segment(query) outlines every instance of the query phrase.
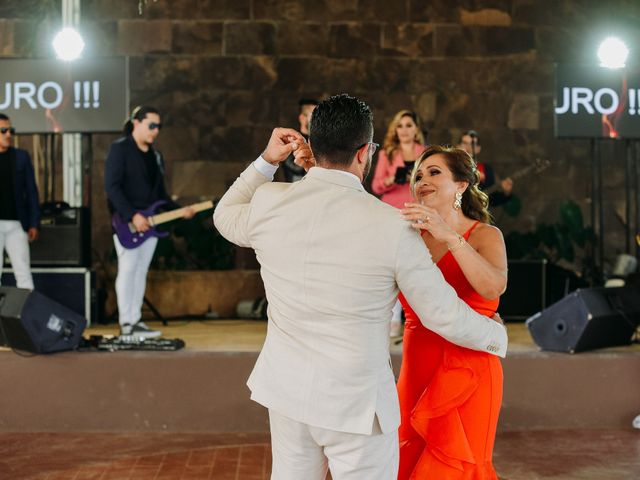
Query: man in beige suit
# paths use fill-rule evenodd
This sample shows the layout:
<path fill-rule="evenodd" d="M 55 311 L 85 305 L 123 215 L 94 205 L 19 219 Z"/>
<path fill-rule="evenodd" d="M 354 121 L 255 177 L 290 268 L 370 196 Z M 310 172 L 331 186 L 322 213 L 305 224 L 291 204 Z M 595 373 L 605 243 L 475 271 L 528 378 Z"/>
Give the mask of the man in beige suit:
<path fill-rule="evenodd" d="M 276 167 L 293 151 L 302 151 L 303 138 L 295 130 L 275 128 L 265 152 L 244 171 L 220 201 L 213 216 L 217 229 L 230 241 L 256 250 L 269 304 L 267 338 L 248 382 L 251 398 L 269 409 L 273 456 L 272 480 L 324 480 L 328 467 L 334 480 L 360 480 L 393 479 L 397 478 L 399 407 L 389 353 L 389 318 L 400 288 L 426 326 L 456 344 L 504 356 L 508 342 L 504 326 L 471 310 L 444 280 L 419 236 L 398 212 L 366 192 L 361 184 L 369 169 L 374 149 L 372 115 L 368 106 L 355 98 L 340 94 L 320 103 L 312 115 L 309 143 L 317 163 L 299 183 L 271 183 Z"/>

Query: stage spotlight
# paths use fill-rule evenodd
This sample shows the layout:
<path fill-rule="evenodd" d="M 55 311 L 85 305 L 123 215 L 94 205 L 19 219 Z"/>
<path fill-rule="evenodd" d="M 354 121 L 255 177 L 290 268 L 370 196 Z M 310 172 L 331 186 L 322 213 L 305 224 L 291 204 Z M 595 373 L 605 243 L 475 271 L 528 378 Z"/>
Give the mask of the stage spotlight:
<path fill-rule="evenodd" d="M 597 53 L 599 59 L 601 63 L 600 65 L 607 68 L 616 69 L 625 67 L 625 65 L 629 52 L 627 46 L 620 39 L 613 37 L 609 37 L 601 43 Z"/>
<path fill-rule="evenodd" d="M 75 29 L 67 27 L 61 30 L 54 38 L 52 44 L 58 58 L 67 61 L 71 61 L 80 57 L 85 45 L 84 41 L 79 33 Z"/>

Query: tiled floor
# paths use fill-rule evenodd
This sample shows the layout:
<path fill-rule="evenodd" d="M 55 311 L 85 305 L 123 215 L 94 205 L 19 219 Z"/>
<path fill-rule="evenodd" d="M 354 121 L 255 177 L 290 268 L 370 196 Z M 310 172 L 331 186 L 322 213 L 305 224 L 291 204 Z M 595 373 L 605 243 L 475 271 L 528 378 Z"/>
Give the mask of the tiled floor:
<path fill-rule="evenodd" d="M 6 433 L 0 435 L 0 480 L 180 480 L 184 479 L 249 480 L 268 480 L 270 468 L 270 450 L 268 434 L 121 434 L 99 433 L 88 434 L 52 433 L 32 434 Z M 640 430 L 592 430 L 588 431 L 548 431 L 503 433 L 498 436 L 495 452 L 495 465 L 502 480 L 629 480 L 640 478 Z"/>
<path fill-rule="evenodd" d="M 268 434 L 231 434 L 227 435 L 203 434 L 123 434 L 101 433 L 84 434 L 68 433 L 32 433 L 28 434 L 0 434 L 0 479 L 15 480 L 27 479 L 42 480 L 176 480 L 184 479 L 259 480 L 267 478 L 271 463 Z"/>
<path fill-rule="evenodd" d="M 629 429 L 625 430 L 534 431 L 502 433 L 497 437 L 494 453 L 494 463 L 502 480 L 640 480 L 640 430 Z"/>

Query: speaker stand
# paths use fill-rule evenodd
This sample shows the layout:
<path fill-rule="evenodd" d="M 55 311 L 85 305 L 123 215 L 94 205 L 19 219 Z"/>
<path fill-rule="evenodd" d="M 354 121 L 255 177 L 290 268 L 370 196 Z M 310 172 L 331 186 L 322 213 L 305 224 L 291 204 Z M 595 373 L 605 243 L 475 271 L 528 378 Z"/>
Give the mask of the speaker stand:
<path fill-rule="evenodd" d="M 159 311 L 153 304 L 146 296 L 144 296 L 143 301 L 146 306 L 150 309 L 156 318 L 162 322 L 163 326 L 167 326 L 168 324 L 167 320 L 165 319 Z"/>
<path fill-rule="evenodd" d="M 147 306 L 151 311 L 156 319 L 162 322 L 163 326 L 167 326 L 168 324 L 167 320 L 159 311 L 148 299 L 146 296 L 143 299 L 143 304 Z M 117 306 L 112 314 L 108 317 L 109 319 L 107 323 L 111 321 L 115 321 L 119 313 Z"/>

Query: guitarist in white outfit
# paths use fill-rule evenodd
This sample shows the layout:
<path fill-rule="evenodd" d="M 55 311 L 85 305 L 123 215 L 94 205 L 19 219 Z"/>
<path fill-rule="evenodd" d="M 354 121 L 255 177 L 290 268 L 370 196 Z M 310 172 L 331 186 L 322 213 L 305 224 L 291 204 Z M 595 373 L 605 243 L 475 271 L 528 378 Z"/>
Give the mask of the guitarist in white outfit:
<path fill-rule="evenodd" d="M 147 216 L 141 212 L 159 200 L 165 200 L 169 207 L 179 207 L 169 198 L 164 185 L 164 165 L 161 154 L 153 148 L 153 144 L 162 126 L 159 113 L 154 107 L 142 106 L 134 109 L 130 118 L 124 126 L 124 136 L 111 145 L 106 161 L 105 170 L 105 186 L 109 208 L 112 213 L 117 212 L 124 222 L 130 222 L 137 232 L 146 232 L 152 227 Z M 114 233 L 114 242 L 118 258 L 118 272 L 115 285 L 119 315 L 121 334 L 147 338 L 154 338 L 160 336 L 161 332 L 150 329 L 141 319 L 141 310 L 144 298 L 147 274 L 157 242 L 157 237 L 150 237 L 135 248 L 125 248 Z M 184 208 L 183 217 L 188 219 L 194 216 L 195 212 L 191 207 Z"/>

